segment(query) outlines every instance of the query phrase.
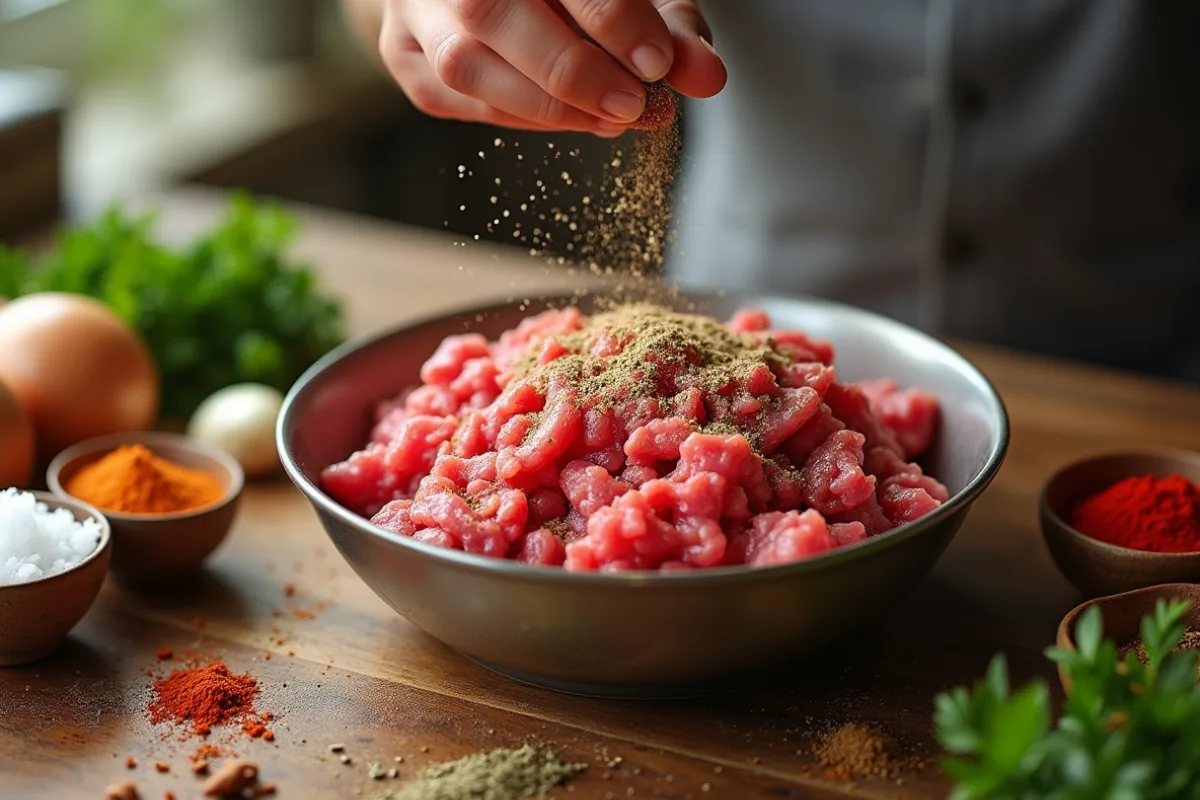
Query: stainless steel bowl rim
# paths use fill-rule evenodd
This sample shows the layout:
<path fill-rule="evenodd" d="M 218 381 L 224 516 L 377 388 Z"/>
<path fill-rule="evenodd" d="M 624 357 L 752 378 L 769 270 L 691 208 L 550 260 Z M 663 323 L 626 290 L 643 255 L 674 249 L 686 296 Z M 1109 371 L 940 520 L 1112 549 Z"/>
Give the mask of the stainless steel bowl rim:
<path fill-rule="evenodd" d="M 800 561 L 781 565 L 716 567 L 674 572 L 637 571 L 616 573 L 566 571 L 560 567 L 537 567 L 514 561 L 443 548 L 387 531 L 336 502 L 300 470 L 286 438 L 297 400 L 326 370 L 355 353 L 416 328 L 455 316 L 482 316 L 512 302 L 501 296 L 481 304 L 418 317 L 370 335 L 349 340 L 315 361 L 288 391 L 276 424 L 276 443 L 286 474 L 309 500 L 344 524 L 404 548 L 472 570 L 504 574 L 521 580 L 554 583 L 597 583 L 638 587 L 688 584 L 694 586 L 722 584 L 796 576 L 891 548 L 924 532 L 972 503 L 992 481 L 1004 460 L 1010 437 L 1009 419 L 1003 401 L 991 381 L 966 358 L 939 340 L 884 316 L 844 304 L 817 298 L 726 294 L 722 299 L 735 299 L 752 306 L 756 300 L 802 301 L 807 305 L 823 306 L 887 328 L 898 335 L 922 337 L 986 386 L 1000 431 L 982 469 L 967 485 L 936 510 L 922 518 L 885 533 Z M 535 298 L 548 307 L 571 304 L 577 299 L 563 294 Z M 702 300 L 716 295 L 689 291 L 685 296 Z"/>
<path fill-rule="evenodd" d="M 57 503 L 83 513 L 95 520 L 100 528 L 100 538 L 94 550 L 78 563 L 60 572 L 32 580 L 9 584 L 0 585 L 0 593 L 7 589 L 29 587 L 61 579 L 70 574 L 80 570 L 98 558 L 110 547 L 112 539 L 111 525 L 107 518 L 99 509 L 72 496 L 64 496 L 48 491 L 28 490 L 40 503 Z"/>
<path fill-rule="evenodd" d="M 1043 485 L 1039 493 L 1038 503 L 1039 509 L 1061 525 L 1066 532 L 1099 548 L 1115 553 L 1136 553 L 1145 558 L 1161 561 L 1172 560 L 1193 560 L 1200 561 L 1200 551 L 1190 552 L 1163 552 L 1137 549 L 1120 546 L 1091 537 L 1075 528 L 1054 509 L 1048 498 L 1050 488 L 1055 481 L 1066 472 L 1104 461 L 1119 461 L 1149 456 L 1165 458 L 1177 458 L 1183 460 L 1200 460 L 1200 454 L 1185 449 L 1160 447 L 1136 451 L 1112 451 L 1104 452 L 1076 460 L 1057 469 Z"/>

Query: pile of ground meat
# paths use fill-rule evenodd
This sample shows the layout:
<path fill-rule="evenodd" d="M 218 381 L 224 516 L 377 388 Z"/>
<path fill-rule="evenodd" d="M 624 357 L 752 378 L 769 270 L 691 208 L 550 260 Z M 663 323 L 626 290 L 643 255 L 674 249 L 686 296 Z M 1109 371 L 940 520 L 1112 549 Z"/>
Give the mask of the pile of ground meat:
<path fill-rule="evenodd" d="M 382 528 L 438 546 L 576 571 L 679 570 L 743 564 L 759 566 L 797 561 L 877 535 L 926 515 L 948 499 L 947 489 L 913 462 L 928 448 L 939 418 L 934 396 L 884 380 L 850 384 L 836 382 L 832 346 L 795 331 L 773 329 L 766 313 L 743 309 L 728 323 L 646 305 L 629 305 L 587 318 L 575 307 L 551 310 L 528 318 L 493 342 L 474 332 L 448 337 L 422 367 L 420 385 L 381 405 L 369 444 L 322 473 L 324 490 Z"/>

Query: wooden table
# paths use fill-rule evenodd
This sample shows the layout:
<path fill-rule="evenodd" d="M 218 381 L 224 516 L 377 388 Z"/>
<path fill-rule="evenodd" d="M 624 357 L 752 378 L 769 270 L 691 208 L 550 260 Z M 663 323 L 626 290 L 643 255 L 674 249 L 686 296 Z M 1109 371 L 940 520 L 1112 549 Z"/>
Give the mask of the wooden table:
<path fill-rule="evenodd" d="M 887 726 L 903 736 L 910 748 L 934 753 L 930 712 L 935 692 L 979 678 L 995 650 L 1006 651 L 1016 680 L 1054 677 L 1040 650 L 1051 642 L 1059 618 L 1080 599 L 1052 565 L 1037 530 L 1034 503 L 1040 484 L 1057 465 L 1097 450 L 1151 444 L 1200 449 L 1200 391 L 973 347 L 967 352 L 998 385 L 1011 413 L 1014 439 L 1006 465 L 934 572 L 842 662 L 799 672 L 775 686 L 717 698 L 682 702 L 612 702 L 565 696 L 514 683 L 462 659 L 403 621 L 372 594 L 338 557 L 301 495 L 284 481 L 249 486 L 238 524 L 197 585 L 167 596 L 139 596 L 110 581 L 93 608 L 58 654 L 36 665 L 0 671 L 0 797 L 97 798 L 111 781 L 133 778 L 147 798 L 200 796 L 186 765 L 196 741 L 180 742 L 145 718 L 150 679 L 159 647 L 199 651 L 257 676 L 264 684 L 260 707 L 279 713 L 274 744 L 213 734 L 260 764 L 265 779 L 279 783 L 281 799 L 368 796 L 381 786 L 367 777 L 367 763 L 403 756 L 402 773 L 410 774 L 424 764 L 532 739 L 556 744 L 570 757 L 593 765 L 561 798 L 942 797 L 948 784 L 934 767 L 896 782 L 871 779 L 849 786 L 809 777 L 813 737 L 829 725 L 856 720 Z M 567 279 L 518 254 L 476 245 L 460 247 L 444 237 L 321 212 L 304 211 L 300 253 L 319 264 L 325 280 L 345 297 L 354 334 L 478 299 L 561 287 Z M 164 229 L 180 235 L 209 223 L 217 212 L 217 196 L 182 192 L 166 198 Z M 344 766 L 327 748 L 343 742 L 354 763 Z M 170 764 L 169 774 L 155 773 L 154 761 Z"/>

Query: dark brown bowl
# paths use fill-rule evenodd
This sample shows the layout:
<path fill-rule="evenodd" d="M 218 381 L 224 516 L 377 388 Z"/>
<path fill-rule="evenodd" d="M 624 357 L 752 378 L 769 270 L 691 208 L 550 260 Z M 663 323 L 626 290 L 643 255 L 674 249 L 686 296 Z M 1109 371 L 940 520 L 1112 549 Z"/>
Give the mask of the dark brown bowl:
<path fill-rule="evenodd" d="M 1141 617 L 1153 611 L 1158 600 L 1189 600 L 1192 605 L 1184 616 L 1183 623 L 1194 628 L 1200 627 L 1200 585 L 1188 583 L 1173 583 L 1153 586 L 1087 601 L 1068 612 L 1059 624 L 1057 632 L 1057 645 L 1062 649 L 1075 650 L 1074 633 L 1078 621 L 1087 610 L 1094 606 L 1100 607 L 1105 637 L 1115 642 L 1120 646 L 1139 637 Z M 1065 691 L 1069 693 L 1071 689 L 1065 670 L 1059 667 L 1059 677 Z"/>
<path fill-rule="evenodd" d="M 1200 553 L 1161 553 L 1130 549 L 1099 541 L 1080 533 L 1068 524 L 1069 510 L 1077 503 L 1127 477 L 1142 475 L 1168 476 L 1179 473 L 1195 483 L 1200 483 L 1200 454 L 1183 451 L 1153 451 L 1144 453 L 1103 455 L 1077 462 L 1059 471 L 1047 482 L 1040 497 L 1039 514 L 1043 536 L 1052 556 L 1062 573 L 1088 597 L 1110 595 L 1161 584 L 1200 582 Z"/>
<path fill-rule="evenodd" d="M 103 583 L 110 562 L 111 550 L 111 535 L 109 523 L 97 509 L 73 498 L 62 498 L 36 491 L 32 495 L 52 509 L 67 508 L 79 522 L 92 517 L 99 523 L 101 534 L 96 549 L 79 564 L 55 575 L 23 583 L 0 585 L 0 667 L 21 665 L 39 660 L 51 654 L 92 606 Z"/>
<path fill-rule="evenodd" d="M 115 448 L 124 445 L 141 444 L 159 456 L 187 467 L 208 471 L 218 478 L 225 490 L 220 501 L 198 509 L 163 515 L 130 514 L 104 511 L 112 527 L 113 540 L 112 572 L 125 583 L 148 586 L 172 584 L 193 574 L 226 537 L 235 518 L 244 482 L 243 472 L 235 459 L 222 451 L 176 434 L 157 432 L 131 432 L 89 439 L 62 451 L 50 464 L 46 478 L 50 491 L 61 497 L 71 497 L 64 487 L 80 468 L 99 459 Z"/>

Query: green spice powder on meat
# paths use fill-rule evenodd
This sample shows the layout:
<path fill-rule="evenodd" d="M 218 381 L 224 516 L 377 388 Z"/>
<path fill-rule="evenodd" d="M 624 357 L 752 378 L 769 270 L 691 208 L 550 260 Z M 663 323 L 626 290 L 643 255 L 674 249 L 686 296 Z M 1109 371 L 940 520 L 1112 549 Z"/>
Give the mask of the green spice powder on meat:
<path fill-rule="evenodd" d="M 400 788 L 383 794 L 383 800 L 519 800 L 544 797 L 550 791 L 586 769 L 586 764 L 566 764 L 551 750 L 527 744 L 519 749 L 497 749 L 490 752 L 471 755 L 458 760 L 430 767 Z"/>
<path fill-rule="evenodd" d="M 592 316 L 581 331 L 554 337 L 569 352 L 545 365 L 537 365 L 537 347 L 515 365 L 517 376 L 531 378 L 543 386 L 559 375 L 579 391 L 581 405 L 585 407 L 601 404 L 619 390 L 627 391 L 633 396 L 652 396 L 661 394 L 658 378 L 661 369 L 682 367 L 684 375 L 677 383 L 709 392 L 718 391 L 734 378 L 748 376 L 756 367 L 789 364 L 787 357 L 772 350 L 771 342 L 752 335 L 732 332 L 716 319 L 700 315 L 681 313 L 648 303 L 632 303 Z M 591 355 L 592 348 L 602 334 L 624 343 L 621 353 L 605 357 Z"/>

